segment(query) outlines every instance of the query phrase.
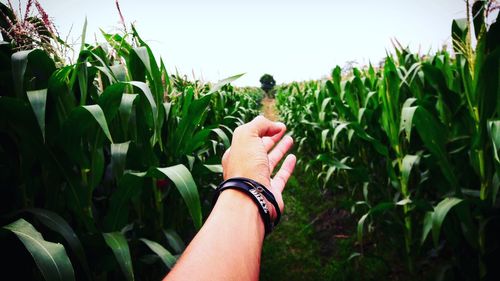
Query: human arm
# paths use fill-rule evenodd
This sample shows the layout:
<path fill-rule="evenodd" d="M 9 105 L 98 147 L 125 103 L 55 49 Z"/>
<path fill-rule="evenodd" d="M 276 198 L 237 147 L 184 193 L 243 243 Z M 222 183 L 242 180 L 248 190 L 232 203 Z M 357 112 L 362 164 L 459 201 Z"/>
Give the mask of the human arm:
<path fill-rule="evenodd" d="M 164 280 L 258 280 L 260 265 L 260 259 L 264 235 L 264 225 L 260 216 L 257 205 L 245 194 L 239 191 L 230 189 L 222 192 L 206 222 L 185 251 L 176 265 Z M 273 179 L 271 175 L 273 170 L 293 144 L 292 138 L 288 136 L 283 137 L 286 130 L 285 124 L 270 121 L 260 116 L 250 122 L 237 128 L 233 135 L 231 148 L 224 154 L 222 162 L 225 179 L 236 177 L 244 177 L 252 179 L 266 186 L 274 195 L 282 212 L 284 205 L 281 194 L 289 177 L 293 171 L 296 160 L 294 155 L 288 155 Z M 271 207 L 271 218 L 276 218 L 275 210 Z"/>

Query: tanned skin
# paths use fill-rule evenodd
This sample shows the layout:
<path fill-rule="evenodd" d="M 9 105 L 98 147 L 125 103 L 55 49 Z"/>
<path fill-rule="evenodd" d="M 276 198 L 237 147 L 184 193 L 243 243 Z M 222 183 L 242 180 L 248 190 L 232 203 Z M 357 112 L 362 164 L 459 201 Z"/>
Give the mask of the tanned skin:
<path fill-rule="evenodd" d="M 165 281 L 226 280 L 259 280 L 260 260 L 264 237 L 264 225 L 256 205 L 249 196 L 237 190 L 229 189 L 221 193 L 215 206 L 201 229 L 188 246 L 170 273 L 165 277 Z M 246 177 L 257 181 L 266 186 L 274 195 L 282 213 L 284 206 L 282 195 L 283 189 L 294 169 L 296 161 L 296 157 L 290 153 L 285 159 L 273 178 L 271 176 L 276 166 L 293 145 L 293 139 L 289 136 L 284 136 L 287 127 L 282 123 L 271 121 L 259 115 L 250 122 L 239 127 L 234 131 L 231 146 L 225 153 L 222 160 L 224 179 L 235 177 Z M 276 219 L 276 211 L 268 203 L 272 219 Z"/>

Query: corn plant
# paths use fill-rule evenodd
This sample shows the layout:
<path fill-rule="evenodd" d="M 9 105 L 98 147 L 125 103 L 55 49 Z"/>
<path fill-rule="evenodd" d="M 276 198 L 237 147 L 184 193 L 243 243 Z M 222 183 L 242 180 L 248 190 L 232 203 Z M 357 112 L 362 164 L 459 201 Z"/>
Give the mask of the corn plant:
<path fill-rule="evenodd" d="M 442 271 L 447 278 L 468 280 L 487 279 L 497 275 L 493 255 L 498 252 L 497 240 L 492 236 L 498 219 L 498 143 L 499 93 L 498 75 L 499 65 L 498 22 L 488 26 L 484 22 L 486 2 L 478 1 L 474 6 L 476 18 L 473 25 L 477 35 L 477 47 L 473 50 L 468 20 L 455 20 L 452 25 L 455 56 L 444 50 L 425 56 L 414 54 L 396 42 L 394 56 L 388 56 L 380 69 L 369 67 L 361 70 L 354 67 L 351 76 L 341 77 L 341 68 L 335 67 L 329 80 L 290 84 L 278 90 L 278 106 L 282 118 L 291 128 L 298 142 L 298 151 L 304 172 L 320 179 L 323 187 L 336 186 L 339 193 L 350 199 L 353 212 L 361 214 L 356 231 L 362 252 L 366 226 L 381 231 L 371 239 L 383 238 L 388 241 L 385 245 L 401 245 L 400 255 L 405 258 L 408 272 L 414 275 L 423 271 L 428 251 L 434 251 L 443 261 L 443 268 L 431 267 L 434 272 Z M 432 232 L 433 246 L 425 242 Z"/>
<path fill-rule="evenodd" d="M 92 45 L 82 43 L 76 63 L 57 67 L 52 56 L 40 48 L 18 51 L 8 42 L 0 43 L 0 113 L 0 144 L 3 229 L 16 235 L 34 259 L 39 271 L 19 270 L 20 278 L 33 279 L 40 275 L 47 280 L 58 280 L 124 278 L 128 280 L 161 278 L 171 268 L 189 240 L 201 226 L 204 214 L 210 207 L 211 186 L 220 180 L 222 151 L 228 147 L 232 129 L 258 115 L 258 90 L 239 90 L 227 85 L 239 76 L 230 77 L 214 85 L 187 82 L 168 74 L 163 60 L 158 60 L 133 26 L 131 33 L 121 34 L 102 33 L 107 43 Z M 19 245 L 11 243 L 3 231 L 2 246 L 6 253 L 21 252 Z M 82 38 L 85 43 L 85 27 Z"/>

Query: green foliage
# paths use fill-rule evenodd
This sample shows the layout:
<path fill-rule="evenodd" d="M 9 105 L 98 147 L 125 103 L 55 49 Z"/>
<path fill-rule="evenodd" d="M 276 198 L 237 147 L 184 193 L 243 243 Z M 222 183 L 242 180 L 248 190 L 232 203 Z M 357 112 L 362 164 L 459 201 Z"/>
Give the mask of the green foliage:
<path fill-rule="evenodd" d="M 478 35 L 477 48 L 472 50 L 467 20 L 455 20 L 452 27 L 455 58 L 445 50 L 422 57 L 400 46 L 396 47 L 395 56 L 388 56 L 381 68 L 353 69 L 352 75 L 342 78 L 340 67 L 335 67 L 329 80 L 294 83 L 278 89 L 277 104 L 281 117 L 291 130 L 296 140 L 299 172 L 316 177 L 323 189 L 333 189 L 342 199 L 347 197 L 353 214 L 359 217 L 357 233 L 361 257 L 377 253 L 375 249 L 370 252 L 370 243 L 377 243 L 401 250 L 385 262 L 406 261 L 406 271 L 414 276 L 423 272 L 431 258 L 427 253 L 431 251 L 442 261 L 431 266 L 431 272 L 442 272 L 448 278 L 466 280 L 487 279 L 497 275 L 493 258 L 499 254 L 498 239 L 490 235 L 498 228 L 498 177 L 498 145 L 496 125 L 500 117 L 498 75 L 500 46 L 493 43 L 499 21 L 486 28 L 483 21 L 475 21 L 476 28 L 482 30 Z M 426 239 L 431 230 L 435 244 L 429 243 Z"/>
<path fill-rule="evenodd" d="M 9 58 L 0 67 L 1 82 L 0 110 L 2 117 L 0 121 L 1 199 L 2 216 L 0 224 L 18 236 L 29 251 L 45 280 L 72 280 L 75 272 L 88 280 L 122 278 L 129 280 L 156 280 L 165 276 L 201 224 L 210 207 L 211 187 L 220 181 L 220 164 L 222 153 L 230 144 L 232 130 L 259 114 L 260 89 L 236 89 L 228 84 L 242 75 L 231 76 L 214 85 L 188 81 L 177 76 L 170 76 L 162 60 L 157 58 L 132 26 L 131 34 L 103 34 L 106 43 L 95 45 L 82 44 L 76 63 L 61 66 L 43 49 L 15 51 L 10 44 L 0 46 L 0 59 Z M 6 240 L 1 241 L 6 253 L 24 251 Z M 26 270 L 27 279 L 37 278 L 38 270 Z M 38 229 L 59 244 L 46 241 L 34 228 Z M 47 263 L 49 256 L 55 257 L 55 264 Z M 43 245 L 48 251 L 41 251 L 37 245 Z M 54 277 L 57 272 L 64 276 Z"/>
<path fill-rule="evenodd" d="M 127 241 L 124 235 L 120 232 L 114 232 L 110 233 L 103 233 L 104 239 L 107 245 L 111 248 L 120 267 L 127 281 L 131 281 L 135 280 L 134 274 L 132 266 L 132 262 L 129 247 Z"/>
<path fill-rule="evenodd" d="M 14 233 L 22 242 L 33 257 L 38 267 L 46 280 L 75 280 L 73 268 L 64 248 L 61 244 L 49 242 L 43 239 L 42 235 L 29 223 L 23 219 L 20 219 L 4 227 L 6 229 Z"/>

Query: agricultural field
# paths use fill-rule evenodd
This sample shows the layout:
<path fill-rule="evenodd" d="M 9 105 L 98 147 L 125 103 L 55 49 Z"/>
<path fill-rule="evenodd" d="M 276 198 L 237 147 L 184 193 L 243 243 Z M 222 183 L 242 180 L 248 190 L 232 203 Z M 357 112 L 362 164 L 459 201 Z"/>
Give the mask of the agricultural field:
<path fill-rule="evenodd" d="M 190 80 L 179 74 L 172 75 L 132 25 L 128 33 L 103 33 L 104 43 L 86 44 L 84 27 L 80 46 L 70 46 L 56 34 L 37 1 L 29 1 L 39 16 L 29 17 L 21 15 L 12 6 L 0 4 L 0 114 L 0 258 L 3 273 L 21 280 L 159 280 L 167 274 L 211 211 L 213 190 L 222 180 L 221 157 L 229 146 L 233 130 L 263 112 L 271 118 L 283 121 L 295 140 L 294 154 L 298 157 L 297 168 L 284 194 L 286 210 L 280 226 L 264 243 L 261 280 L 498 280 L 500 276 L 500 99 L 500 21 L 486 22 L 492 1 L 476 1 L 471 7 L 474 18 L 458 19 L 450 23 L 453 47 L 422 56 L 395 41 L 393 50 L 380 65 L 352 68 L 346 73 L 337 65 L 326 79 L 277 85 L 264 90 L 256 87 L 235 87 L 230 84 L 242 75 L 231 76 L 216 83 Z M 70 47 L 77 54 L 75 62 L 68 62 L 63 55 Z"/>

